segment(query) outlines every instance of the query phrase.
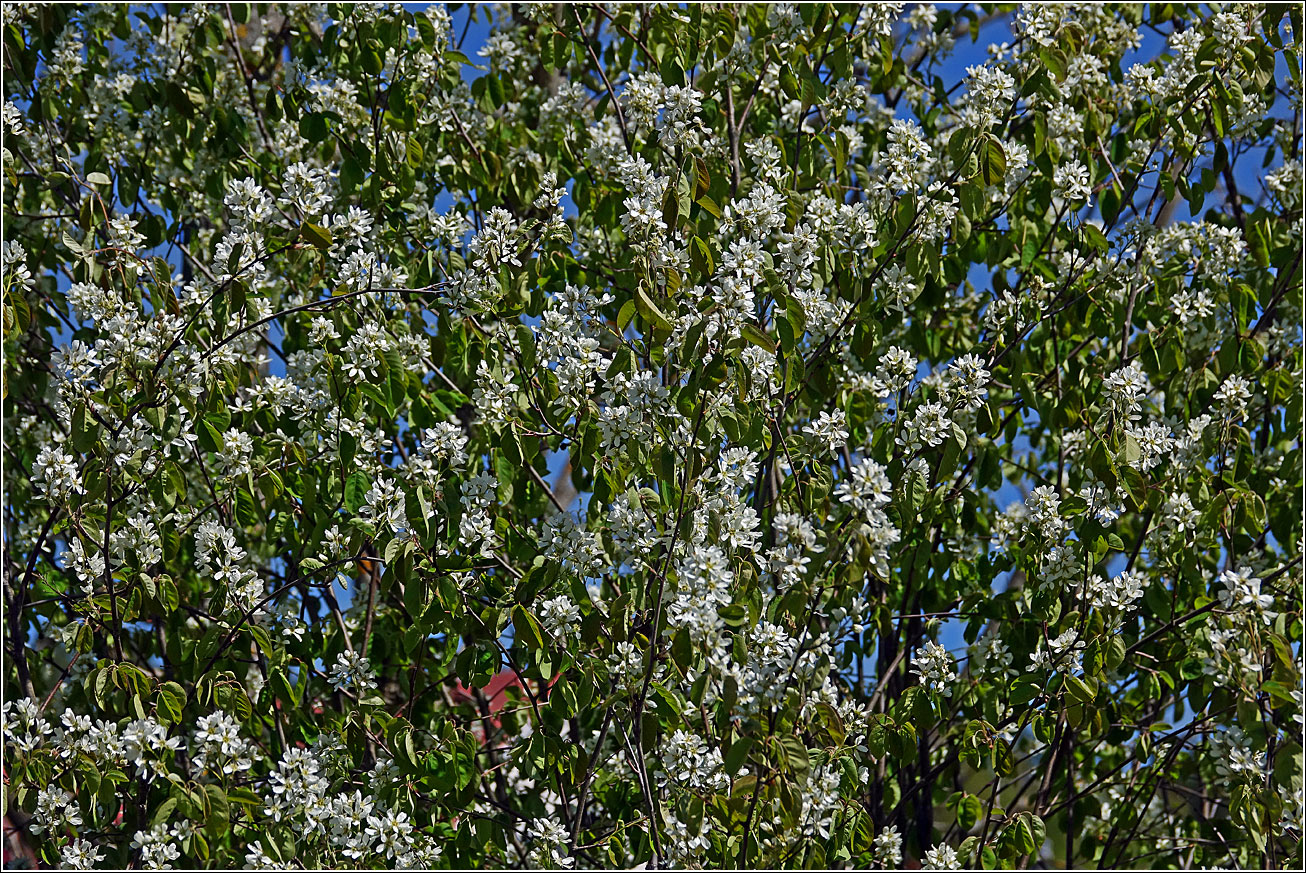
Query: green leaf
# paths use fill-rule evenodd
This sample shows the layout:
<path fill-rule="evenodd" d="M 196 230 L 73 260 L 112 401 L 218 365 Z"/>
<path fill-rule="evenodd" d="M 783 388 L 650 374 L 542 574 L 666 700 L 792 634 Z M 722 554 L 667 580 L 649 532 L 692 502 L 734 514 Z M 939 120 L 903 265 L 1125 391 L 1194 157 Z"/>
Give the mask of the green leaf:
<path fill-rule="evenodd" d="M 693 649 L 687 628 L 681 627 L 672 638 L 671 647 L 671 655 L 674 662 L 683 671 L 687 671 L 692 663 Z"/>
<path fill-rule="evenodd" d="M 1007 169 L 1007 159 L 1004 150 L 998 138 L 988 135 L 980 163 L 981 173 L 985 185 L 995 185 L 1005 177 Z"/>
<path fill-rule="evenodd" d="M 328 136 L 327 117 L 323 112 L 311 112 L 301 116 L 299 123 L 300 135 L 311 143 L 320 143 L 326 140 Z"/>
<path fill-rule="evenodd" d="M 956 806 L 956 822 L 963 832 L 969 831 L 978 821 L 982 812 L 982 804 L 979 797 L 965 793 Z"/>
<path fill-rule="evenodd" d="M 261 808 L 265 802 L 259 794 L 251 789 L 243 787 L 232 787 L 227 790 L 227 799 L 229 803 L 237 803 L 255 808 Z"/>
<path fill-rule="evenodd" d="M 323 251 L 329 250 L 332 244 L 332 235 L 328 229 L 309 222 L 303 222 L 300 227 L 300 235 L 315 247 Z"/>
<path fill-rule="evenodd" d="M 1096 695 L 1095 691 L 1083 680 L 1073 675 L 1067 675 L 1064 679 L 1065 686 L 1072 698 L 1086 705 L 1092 704 L 1095 699 Z"/>
<path fill-rule="evenodd" d="M 288 706 L 292 708 L 297 707 L 299 703 L 301 688 L 291 684 L 285 670 L 279 669 L 272 672 L 272 683 L 274 694 Z"/>
<path fill-rule="evenodd" d="M 618 329 L 624 333 L 634 318 L 638 310 L 637 306 L 634 300 L 627 300 L 620 308 L 617 320 Z"/>
<path fill-rule="evenodd" d="M 1028 833 L 1029 852 L 1035 852 L 1043 846 L 1046 836 L 1045 826 L 1041 818 L 1035 814 L 1030 812 L 1021 813 L 1022 825 Z"/>
<path fill-rule="evenodd" d="M 235 498 L 235 516 L 243 525 L 250 526 L 257 524 L 262 516 L 252 494 L 245 488 L 236 489 Z"/>
<path fill-rule="evenodd" d="M 707 279 L 711 277 L 715 271 L 715 265 L 711 250 L 707 243 L 696 235 L 691 241 L 690 250 L 692 264 L 702 278 Z"/>
<path fill-rule="evenodd" d="M 695 171 L 693 197 L 696 200 L 706 194 L 711 186 L 711 176 L 706 162 L 702 158 L 694 157 Z"/>
<path fill-rule="evenodd" d="M 172 681 L 167 681 L 159 688 L 157 710 L 160 716 L 173 724 L 180 724 L 183 712 L 187 700 L 185 691 L 181 685 Z"/>
<path fill-rule="evenodd" d="M 495 108 L 502 107 L 505 101 L 505 88 L 501 79 L 497 75 L 486 76 L 487 82 L 486 87 L 487 93 Z"/>
<path fill-rule="evenodd" d="M 1086 223 L 1081 226 L 1081 230 L 1085 240 L 1090 247 L 1104 253 L 1109 249 L 1109 242 L 1101 230 L 1091 223 Z"/>
<path fill-rule="evenodd" d="M 741 334 L 746 340 L 768 352 L 774 354 L 776 347 L 774 342 L 769 336 L 754 325 L 750 323 L 745 323 L 741 328 Z"/>
<path fill-rule="evenodd" d="M 224 445 L 223 436 L 213 424 L 206 418 L 198 422 L 197 432 L 198 442 L 201 448 L 211 452 L 222 452 Z"/>
<path fill-rule="evenodd" d="M 528 648 L 533 649 L 543 649 L 545 645 L 544 640 L 544 632 L 538 621 L 522 605 L 516 605 L 512 611 L 512 615 L 515 638 Z"/>
<path fill-rule="evenodd" d="M 755 741 L 748 737 L 737 737 L 724 757 L 724 766 L 726 773 L 733 777 L 739 773 L 745 764 L 749 753 L 755 745 Z"/>
<path fill-rule="evenodd" d="M 715 218 L 719 220 L 722 216 L 722 212 L 715 200 L 706 194 L 697 198 L 695 202 L 707 212 Z"/>
<path fill-rule="evenodd" d="M 786 96 L 792 99 L 798 99 L 801 93 L 800 86 L 790 66 L 786 65 L 781 69 L 780 76 L 780 84 Z"/>
<path fill-rule="evenodd" d="M 1010 705 L 1017 707 L 1023 706 L 1042 694 L 1042 685 L 1031 678 L 1021 677 L 1011 686 L 1010 697 Z"/>
<path fill-rule="evenodd" d="M 95 433 L 93 429 L 97 426 L 89 415 L 85 403 L 79 403 L 74 410 L 72 420 L 72 437 L 73 447 L 80 452 L 86 452 L 93 448 L 95 441 Z"/>
<path fill-rule="evenodd" d="M 1015 770 L 1015 759 L 1010 745 L 1000 737 L 995 740 L 994 753 L 994 769 L 999 775 L 1008 776 Z"/>
<path fill-rule="evenodd" d="M 207 812 L 205 822 L 205 828 L 210 834 L 215 836 L 226 828 L 230 820 L 230 809 L 225 792 L 221 786 L 207 782 L 203 787 L 206 799 Z"/>
<path fill-rule="evenodd" d="M 171 823 L 172 819 L 176 812 L 178 801 L 176 797 L 171 796 L 164 799 L 155 810 L 151 818 L 151 822 L 155 825 Z"/>
<path fill-rule="evenodd" d="M 672 330 L 672 323 L 652 299 L 648 295 L 643 287 L 638 287 L 636 291 L 635 301 L 641 316 L 656 329 L 667 332 Z"/>
<path fill-rule="evenodd" d="M 350 513 L 357 514 L 362 506 L 366 504 L 366 495 L 371 487 L 371 480 L 362 470 L 351 473 L 345 485 L 345 506 Z"/>
<path fill-rule="evenodd" d="M 1035 233 L 1031 233 L 1026 239 L 1022 247 L 1020 264 L 1022 270 L 1027 270 L 1038 257 L 1040 250 L 1041 237 Z"/>

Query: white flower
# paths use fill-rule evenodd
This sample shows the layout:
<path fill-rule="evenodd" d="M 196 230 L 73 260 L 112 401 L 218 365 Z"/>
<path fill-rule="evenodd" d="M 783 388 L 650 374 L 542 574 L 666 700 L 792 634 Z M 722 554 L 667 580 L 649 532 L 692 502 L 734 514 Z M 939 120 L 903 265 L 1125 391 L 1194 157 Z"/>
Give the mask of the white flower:
<path fill-rule="evenodd" d="M 1214 733 L 1210 736 L 1211 754 L 1217 773 L 1230 783 L 1246 780 L 1256 782 L 1264 778 L 1263 774 L 1266 758 L 1265 751 L 1253 749 L 1251 739 L 1240 726 L 1234 725 L 1227 730 Z"/>
<path fill-rule="evenodd" d="M 987 127 L 999 118 L 1008 107 L 1015 92 L 1015 80 L 1008 73 L 994 66 L 969 66 L 966 71 L 970 79 L 968 85 L 967 109 L 974 113 L 974 123 L 980 127 Z"/>
<path fill-rule="evenodd" d="M 374 681 L 375 677 L 368 659 L 353 651 L 346 651 L 339 654 L 332 669 L 329 681 L 333 688 L 338 690 L 363 687 Z"/>
<path fill-rule="evenodd" d="M 832 454 L 847 442 L 848 432 L 845 426 L 846 417 L 842 409 L 836 409 L 831 412 L 821 412 L 817 420 L 810 422 L 804 429 L 804 433 L 810 435 L 819 443 L 823 443 L 827 452 Z"/>
<path fill-rule="evenodd" d="M 905 313 L 906 307 L 920 294 L 921 288 L 909 273 L 896 264 L 883 271 L 875 286 L 877 295 L 887 310 Z"/>
<path fill-rule="evenodd" d="M 872 854 L 873 861 L 885 869 L 894 869 L 902 862 L 901 846 L 903 841 L 896 826 L 887 826 L 874 838 Z"/>
<path fill-rule="evenodd" d="M 1268 625 L 1278 614 L 1270 609 L 1274 604 L 1274 595 L 1261 593 L 1261 580 L 1245 569 L 1227 569 L 1221 573 L 1217 580 L 1223 588 L 1217 594 L 1224 609 L 1232 611 L 1241 611 L 1248 607 L 1250 612 L 1259 613 Z"/>
<path fill-rule="evenodd" d="M 907 452 L 913 453 L 927 447 L 940 446 L 951 432 L 952 423 L 947 410 L 941 403 L 929 402 L 917 407 L 912 417 L 905 422 L 902 433 L 898 436 L 897 441 Z"/>
<path fill-rule="evenodd" d="M 438 461 L 447 463 L 452 470 L 461 470 L 467 463 L 466 447 L 468 438 L 459 422 L 453 418 L 444 422 L 439 422 L 432 427 L 423 429 L 419 449 L 422 454 Z"/>
<path fill-rule="evenodd" d="M 952 689 L 950 684 L 958 677 L 955 671 L 955 660 L 945 647 L 933 641 L 927 641 L 922 648 L 912 659 L 912 670 L 930 690 L 945 696 L 951 696 Z"/>
<path fill-rule="evenodd" d="M 364 496 L 364 504 L 360 508 L 360 515 L 383 525 L 396 535 L 407 529 L 407 520 L 404 493 L 395 482 L 383 478 L 376 481 Z"/>
<path fill-rule="evenodd" d="M 72 455 L 54 446 L 46 445 L 40 451 L 32 465 L 32 475 L 37 484 L 38 491 L 42 491 L 55 500 L 61 501 L 66 499 L 73 493 L 84 493 L 77 465 Z"/>
<path fill-rule="evenodd" d="M 7 101 L 0 112 L 7 134 L 17 139 L 25 135 L 24 119 L 22 113 L 12 101 Z"/>
<path fill-rule="evenodd" d="M 864 458 L 850 470 L 848 478 L 841 481 L 835 489 L 835 494 L 842 503 L 849 503 L 855 509 L 870 515 L 890 503 L 892 486 L 884 466 L 869 458 Z"/>
<path fill-rule="evenodd" d="M 1060 635 L 1052 639 L 1048 650 L 1043 649 L 1043 640 L 1039 640 L 1038 647 L 1031 657 L 1031 663 L 1027 669 L 1030 672 L 1047 669 L 1055 669 L 1073 674 L 1082 672 L 1081 654 L 1087 645 L 1087 641 L 1079 638 L 1075 628 L 1071 628 Z"/>
<path fill-rule="evenodd" d="M 1222 413 L 1231 418 L 1241 417 L 1246 411 L 1247 403 L 1251 398 L 1250 383 L 1242 377 L 1236 374 L 1231 374 L 1220 387 L 1212 398 L 1218 405 Z"/>
<path fill-rule="evenodd" d="M 367 822 L 366 835 L 374 844 L 374 851 L 385 858 L 393 858 L 405 852 L 412 843 L 414 827 L 407 813 L 393 810 L 384 810 L 378 815 L 368 815 Z"/>
<path fill-rule="evenodd" d="M 83 382 L 89 379 L 101 364 L 96 350 L 79 340 L 73 340 L 69 344 L 59 347 L 52 356 L 51 365 L 58 376 L 77 382 Z"/>
<path fill-rule="evenodd" d="M 700 791 L 722 791 L 730 785 L 730 777 L 724 772 L 721 749 L 710 747 L 701 737 L 683 730 L 677 730 L 665 741 L 663 749 L 663 764 L 665 772 L 660 778 L 684 785 Z"/>
<path fill-rule="evenodd" d="M 223 774 L 230 775 L 251 769 L 256 755 L 253 745 L 240 736 L 240 724 L 235 718 L 221 711 L 199 717 L 193 741 L 200 747 L 192 758 L 197 769 L 215 766 Z"/>
<path fill-rule="evenodd" d="M 1123 611 L 1130 611 L 1136 602 L 1143 597 L 1146 584 L 1146 576 L 1138 570 L 1126 570 L 1106 583 L 1101 576 L 1090 580 L 1090 598 L 1093 605 L 1100 608 L 1107 607 Z"/>
<path fill-rule="evenodd" d="M 873 390 L 876 395 L 882 397 L 895 394 L 909 386 L 917 371 L 918 362 L 908 351 L 896 346 L 891 346 L 884 354 L 878 363 L 873 382 Z"/>
<path fill-rule="evenodd" d="M 527 841 L 531 844 L 530 861 L 532 867 L 558 867 L 568 869 L 574 866 L 574 859 L 570 857 L 566 851 L 569 837 L 566 830 L 557 822 L 545 819 L 539 819 L 532 822 L 527 832 Z"/>
<path fill-rule="evenodd" d="M 899 191 L 916 187 L 924 177 L 924 171 L 931 159 L 932 149 L 920 126 L 913 121 L 902 119 L 894 119 L 887 134 L 888 146 L 878 162 L 886 172 L 886 183 L 890 190 Z"/>
<path fill-rule="evenodd" d="M 730 603 L 729 588 L 734 576 L 725 553 L 718 546 L 707 546 L 698 549 L 677 565 L 677 596 L 669 605 L 667 613 L 668 625 L 672 628 L 686 627 L 692 640 L 696 642 L 715 642 L 724 624 L 717 611 Z"/>
<path fill-rule="evenodd" d="M 537 538 L 546 558 L 561 562 L 564 567 L 575 570 L 585 576 L 597 570 L 603 565 L 603 545 L 597 534 L 583 527 L 571 513 L 559 512 L 547 518 Z"/>
<path fill-rule="evenodd" d="M 82 822 L 79 808 L 71 794 L 56 786 L 48 786 L 39 791 L 32 822 L 29 827 L 32 832 L 38 834 L 47 830 L 54 832 L 60 831 L 66 825 L 79 826 Z"/>
<path fill-rule="evenodd" d="M 581 609 L 566 595 L 560 595 L 542 603 L 539 614 L 540 621 L 546 631 L 559 642 L 564 642 L 578 638 L 580 630 Z"/>
<path fill-rule="evenodd" d="M 954 849 L 946 844 L 941 844 L 931 849 L 927 850 L 922 869 L 931 870 L 960 870 L 962 866 Z"/>
<path fill-rule="evenodd" d="M 234 179 L 229 185 L 224 204 L 230 209 L 237 220 L 250 223 L 258 223 L 263 221 L 271 214 L 272 200 L 265 190 L 251 179 Z"/>
<path fill-rule="evenodd" d="M 1069 525 L 1059 514 L 1060 499 L 1055 489 L 1050 486 L 1036 486 L 1024 503 L 1028 513 L 1030 525 L 1037 528 L 1045 539 L 1056 540 Z"/>
<path fill-rule="evenodd" d="M 180 848 L 171 842 L 173 837 L 166 822 L 160 822 L 147 831 L 136 831 L 131 843 L 131 848 L 140 850 L 141 860 L 145 869 L 158 870 L 172 869 L 170 862 L 180 858 Z"/>
<path fill-rule="evenodd" d="M 948 386 L 949 392 L 963 409 L 974 409 L 982 405 L 990 375 L 980 358 L 972 353 L 958 358 L 949 366 L 949 374 L 953 377 Z"/>
<path fill-rule="evenodd" d="M 989 633 L 976 643 L 971 662 L 972 666 L 988 673 L 1004 677 L 1008 677 L 1017 675 L 1016 671 L 1011 668 L 1013 657 L 1007 647 L 996 633 Z"/>
<path fill-rule="evenodd" d="M 1088 200 L 1091 196 L 1090 179 L 1088 170 L 1081 162 L 1073 160 L 1059 166 L 1054 170 L 1053 181 L 1057 195 L 1068 201 Z"/>
<path fill-rule="evenodd" d="M 311 167 L 302 162 L 296 162 L 287 167 L 283 185 L 283 198 L 288 204 L 300 210 L 307 216 L 320 215 L 329 203 L 326 188 L 327 171 Z"/>
<path fill-rule="evenodd" d="M 79 838 L 74 840 L 63 848 L 60 855 L 60 864 L 62 868 L 74 870 L 90 870 L 95 869 L 95 865 L 105 857 L 103 853 L 98 851 L 93 843 L 87 840 Z"/>
<path fill-rule="evenodd" d="M 260 845 L 254 844 L 247 851 L 245 857 L 245 865 L 246 869 L 257 870 L 274 870 L 279 869 L 280 865 L 275 860 L 268 856 Z"/>

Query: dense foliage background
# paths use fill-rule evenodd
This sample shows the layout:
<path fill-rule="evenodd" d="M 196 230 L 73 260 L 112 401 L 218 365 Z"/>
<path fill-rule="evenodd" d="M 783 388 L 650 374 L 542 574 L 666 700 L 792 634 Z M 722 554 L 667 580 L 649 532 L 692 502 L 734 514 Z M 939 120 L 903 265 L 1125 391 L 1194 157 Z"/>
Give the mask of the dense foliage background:
<path fill-rule="evenodd" d="M 1302 862 L 1302 83 L 1300 6 L 531 5 L 462 8 L 244 4 L 4 6 L 4 804 L 33 860 L 70 867 L 915 867 L 1298 867 Z"/>

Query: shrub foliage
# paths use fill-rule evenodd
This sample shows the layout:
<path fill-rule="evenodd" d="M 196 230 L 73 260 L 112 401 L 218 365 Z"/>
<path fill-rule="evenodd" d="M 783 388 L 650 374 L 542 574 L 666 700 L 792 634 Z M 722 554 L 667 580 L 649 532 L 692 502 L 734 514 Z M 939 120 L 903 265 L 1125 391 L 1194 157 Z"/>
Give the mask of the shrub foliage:
<path fill-rule="evenodd" d="M 481 45 L 487 9 L 245 4 L 4 6 L 5 806 L 41 862 L 76 867 L 807 866 L 1285 866 L 1302 862 L 1301 538 L 1302 85 L 1300 6 L 652 6 L 537 4 L 497 7 Z"/>

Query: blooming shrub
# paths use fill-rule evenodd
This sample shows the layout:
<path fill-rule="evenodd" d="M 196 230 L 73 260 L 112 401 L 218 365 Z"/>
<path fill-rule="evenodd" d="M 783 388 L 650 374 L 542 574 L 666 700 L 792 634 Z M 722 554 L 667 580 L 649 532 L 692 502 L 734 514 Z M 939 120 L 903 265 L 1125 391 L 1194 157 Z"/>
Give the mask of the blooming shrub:
<path fill-rule="evenodd" d="M 1276 866 L 1302 864 L 1301 517 L 1302 22 L 1300 6 L 563 5 L 475 8 L 236 4 L 140 7 L 4 5 L 5 812 L 40 862 L 71 867 L 759 867 Z"/>

